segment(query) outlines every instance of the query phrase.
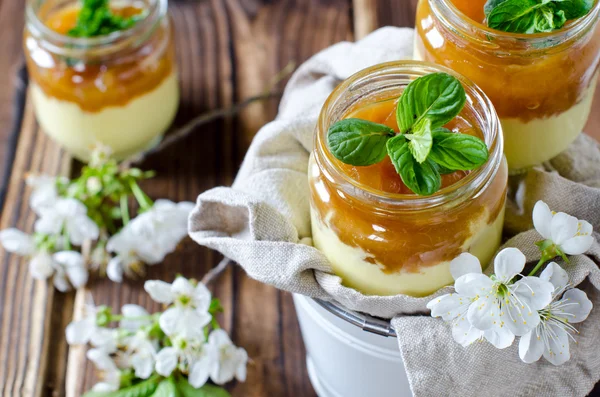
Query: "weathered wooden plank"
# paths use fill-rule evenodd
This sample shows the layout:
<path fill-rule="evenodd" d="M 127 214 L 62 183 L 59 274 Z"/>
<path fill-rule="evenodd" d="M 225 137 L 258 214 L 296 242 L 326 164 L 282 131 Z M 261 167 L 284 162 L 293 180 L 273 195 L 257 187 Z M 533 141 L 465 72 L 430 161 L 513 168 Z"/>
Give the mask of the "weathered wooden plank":
<path fill-rule="evenodd" d="M 27 261 L 0 250 L 0 394 L 6 396 L 38 396 L 44 394 L 46 374 L 51 347 L 57 349 L 51 342 L 57 336 L 53 326 L 52 309 L 56 300 L 56 295 L 52 286 L 32 279 L 29 274 Z M 38 129 L 30 104 L 28 103 L 25 110 L 18 146 L 6 195 L 6 199 L 0 220 L 0 229 L 14 227 L 31 232 L 35 216 L 28 206 L 29 190 L 25 188 L 23 180 L 28 172 L 45 173 L 53 175 L 66 175 L 69 170 L 70 162 L 68 157 Z M 59 299 L 67 307 L 72 295 L 67 294 Z"/>

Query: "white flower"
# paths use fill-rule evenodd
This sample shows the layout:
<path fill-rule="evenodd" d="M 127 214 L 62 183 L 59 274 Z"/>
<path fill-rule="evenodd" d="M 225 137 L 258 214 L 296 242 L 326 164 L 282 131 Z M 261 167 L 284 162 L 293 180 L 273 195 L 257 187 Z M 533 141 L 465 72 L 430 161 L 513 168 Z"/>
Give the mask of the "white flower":
<path fill-rule="evenodd" d="M 161 199 L 156 201 L 151 209 L 139 215 L 131 221 L 131 227 L 134 233 L 152 244 L 158 245 L 160 248 L 168 253 L 173 251 L 179 243 L 187 234 L 187 221 L 190 213 L 194 207 L 193 202 L 185 202 L 175 203 L 169 200 Z"/>
<path fill-rule="evenodd" d="M 157 355 L 155 368 L 157 373 L 163 376 L 169 376 L 177 367 L 183 372 L 188 374 L 188 380 L 191 385 L 196 388 L 202 387 L 207 381 L 213 369 L 217 364 L 217 360 L 216 353 L 212 345 L 206 344 L 200 339 L 196 338 L 192 338 L 172 337 L 173 346 L 163 348 Z"/>
<path fill-rule="evenodd" d="M 86 267 L 84 257 L 79 252 L 73 251 L 62 251 L 55 253 L 52 257 L 55 271 L 54 280 L 54 284 L 56 288 L 63 292 L 70 289 L 67 279 L 74 288 L 79 288 L 85 285 L 88 280 L 88 272 Z"/>
<path fill-rule="evenodd" d="M 157 252 L 149 250 L 147 242 L 140 236 L 134 234 L 129 225 L 108 240 L 106 247 L 107 251 L 116 253 L 115 257 L 109 260 L 107 267 L 107 276 L 113 281 L 118 282 L 122 282 L 124 274 L 133 279 L 136 275 L 143 275 L 143 264 L 155 264 L 164 260 L 165 254 L 163 251 Z"/>
<path fill-rule="evenodd" d="M 121 311 L 123 316 L 119 323 L 119 328 L 128 331 L 133 332 L 133 335 L 124 338 L 125 353 L 120 357 L 124 367 L 133 367 L 135 371 L 135 376 L 142 379 L 148 379 L 153 371 L 155 364 L 155 360 L 158 348 L 158 342 L 150 338 L 145 327 L 151 326 L 153 322 L 150 315 L 145 309 L 137 305 L 129 304 L 123 306 Z"/>
<path fill-rule="evenodd" d="M 564 254 L 571 255 L 579 255 L 589 250 L 594 240 L 592 234 L 593 228 L 591 224 L 584 220 L 579 220 L 572 216 L 562 212 L 555 213 L 551 211 L 547 204 L 542 201 L 538 201 L 535 205 L 533 211 L 533 219 L 534 227 L 538 232 L 546 241 L 546 246 L 554 245 L 558 250 L 558 254 L 564 256 Z"/>
<path fill-rule="evenodd" d="M 110 310 L 102 306 L 98 307 L 90 306 L 86 306 L 86 314 L 83 319 L 72 322 L 66 327 L 66 338 L 69 345 L 83 345 L 89 342 L 103 350 L 113 352 L 112 346 L 112 342 L 105 345 L 101 342 L 107 340 L 107 335 L 105 326 L 108 322 L 110 315 Z"/>
<path fill-rule="evenodd" d="M 521 337 L 519 345 L 519 356 L 525 363 L 531 363 L 539 360 L 542 355 L 550 362 L 555 365 L 561 365 L 570 359 L 569 339 L 574 339 L 571 333 L 577 333 L 577 330 L 570 324 L 584 321 L 588 317 L 593 305 L 582 290 L 576 288 L 568 289 L 568 276 L 565 270 L 552 261 L 540 275 L 541 279 L 551 282 L 554 286 L 554 301 L 545 308 L 539 311 L 541 321 L 535 328 Z M 562 298 L 557 300 L 561 294 Z"/>
<path fill-rule="evenodd" d="M 104 380 L 93 386 L 92 391 L 97 392 L 110 392 L 118 390 L 120 388 L 121 380 L 121 372 L 115 363 L 106 352 L 98 349 L 89 349 L 86 355 L 88 359 L 94 363 L 96 367 L 100 372 L 100 377 Z"/>
<path fill-rule="evenodd" d="M 476 328 L 468 321 L 467 316 L 470 305 L 478 299 L 476 295 L 472 296 L 466 295 L 457 292 L 441 296 L 429 302 L 427 306 L 430 310 L 433 317 L 441 317 L 452 326 L 452 334 L 455 341 L 465 347 L 480 339 L 486 339 L 497 348 L 502 349 L 512 345 L 515 335 L 505 327 L 498 323 L 484 331 Z M 461 282 L 467 282 L 473 277 L 481 274 L 482 270 L 478 259 L 474 256 L 468 253 L 463 253 L 452 261 L 450 265 L 451 274 L 455 280 L 461 279 Z"/>
<path fill-rule="evenodd" d="M 190 281 L 182 277 L 178 277 L 172 284 L 157 280 L 146 281 L 144 288 L 149 293 L 153 300 L 168 305 L 173 305 L 160 315 L 159 323 L 162 330 L 169 336 L 178 335 L 184 338 L 199 338 L 203 336 L 203 329 L 211 320 L 211 316 L 208 311 L 211 303 L 211 295 L 205 285 L 200 283 L 194 286 Z"/>
<path fill-rule="evenodd" d="M 80 246 L 86 240 L 96 240 L 99 235 L 99 229 L 95 222 L 87 216 L 87 209 L 85 205 L 76 199 L 70 198 L 58 198 L 52 207 L 42 208 L 39 213 L 40 217 L 35 223 L 35 231 L 39 233 L 50 235 L 60 235 L 64 230 L 67 234 L 72 244 Z"/>
<path fill-rule="evenodd" d="M 221 385 L 231 381 L 234 377 L 240 381 L 245 381 L 246 377 L 246 367 L 248 359 L 247 352 L 242 348 L 237 347 L 233 344 L 225 331 L 221 329 L 216 329 L 211 332 L 208 339 L 208 344 L 212 346 L 217 353 L 218 361 L 218 365 L 213 365 L 210 374 L 211 379 L 217 384 Z"/>
<path fill-rule="evenodd" d="M 33 188 L 30 197 L 30 207 L 39 215 L 42 210 L 52 208 L 58 198 L 57 184 L 59 180 L 58 178 L 45 175 L 29 175 L 26 179 L 27 185 Z"/>

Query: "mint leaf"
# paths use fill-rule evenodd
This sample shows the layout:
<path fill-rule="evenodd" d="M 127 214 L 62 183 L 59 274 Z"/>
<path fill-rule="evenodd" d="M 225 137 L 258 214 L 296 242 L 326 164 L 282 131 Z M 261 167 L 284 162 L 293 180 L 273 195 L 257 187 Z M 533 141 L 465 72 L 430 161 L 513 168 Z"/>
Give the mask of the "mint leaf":
<path fill-rule="evenodd" d="M 220 387 L 206 384 L 200 388 L 194 388 L 185 378 L 181 378 L 178 383 L 178 387 L 183 397 L 231 397 L 229 393 L 224 389 Z"/>
<path fill-rule="evenodd" d="M 421 124 L 423 119 L 428 119 L 431 123 L 431 128 L 441 127 L 460 113 L 466 101 L 466 94 L 459 80 L 449 74 L 443 73 L 433 73 L 418 78 L 410 83 L 403 92 L 397 106 L 396 113 L 397 122 L 401 133 L 409 133 L 414 126 Z"/>
<path fill-rule="evenodd" d="M 431 121 L 429 119 L 425 119 L 415 127 L 413 134 L 405 134 L 405 138 L 409 140 L 408 146 L 411 153 L 418 163 L 423 163 L 429 154 L 432 147 Z"/>
<path fill-rule="evenodd" d="M 76 26 L 69 31 L 68 35 L 74 37 L 90 37 L 106 35 L 116 31 L 125 30 L 129 28 L 143 18 L 139 15 L 125 18 L 113 14 L 110 8 L 109 0 L 83 0 L 81 9 L 78 15 Z"/>
<path fill-rule="evenodd" d="M 179 390 L 177 387 L 173 378 L 169 377 L 161 382 L 160 383 L 155 391 L 152 395 L 152 397 L 180 397 L 181 395 Z"/>
<path fill-rule="evenodd" d="M 450 131 L 443 128 L 439 128 L 432 132 L 433 144 L 431 151 L 429 155 L 429 159 L 446 169 L 451 170 L 472 170 L 482 165 L 487 161 L 489 156 L 486 144 L 480 139 L 476 137 L 464 134 L 450 132 Z"/>
<path fill-rule="evenodd" d="M 98 392 L 90 391 L 84 394 L 83 397 L 148 397 L 152 395 L 157 388 L 161 378 L 157 375 L 152 377 L 135 385 L 112 392 Z"/>
<path fill-rule="evenodd" d="M 416 194 L 425 196 L 430 195 L 438 191 L 441 185 L 441 177 L 434 164 L 428 159 L 421 164 L 417 162 L 410 152 L 408 142 L 404 135 L 399 135 L 389 140 L 386 145 L 388 153 L 396 170 L 401 177 L 404 184 Z"/>
<path fill-rule="evenodd" d="M 557 9 L 564 12 L 565 17 L 567 20 L 576 19 L 581 17 L 585 15 L 592 9 L 594 4 L 594 0 L 554 0 L 554 4 Z"/>
<path fill-rule="evenodd" d="M 365 166 L 374 164 L 384 160 L 386 153 L 386 144 L 387 140 L 394 136 L 394 130 L 384 125 L 375 123 L 369 121 L 353 118 L 338 121 L 329 128 L 327 138 L 327 144 L 334 157 L 347 164 L 358 166 Z"/>
<path fill-rule="evenodd" d="M 567 20 L 581 17 L 591 10 L 593 4 L 593 0 L 489 0 L 484 9 L 487 15 L 487 24 L 492 28 L 506 32 L 521 33 L 533 33 L 550 32 L 562 28 Z"/>

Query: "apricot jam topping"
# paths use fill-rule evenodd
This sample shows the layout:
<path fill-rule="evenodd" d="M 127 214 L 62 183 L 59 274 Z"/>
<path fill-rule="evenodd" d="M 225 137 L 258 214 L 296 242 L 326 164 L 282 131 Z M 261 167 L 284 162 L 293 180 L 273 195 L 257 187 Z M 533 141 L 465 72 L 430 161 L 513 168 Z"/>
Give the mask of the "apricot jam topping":
<path fill-rule="evenodd" d="M 469 241 L 484 228 L 490 226 L 500 215 L 504 207 L 507 175 L 507 168 L 504 162 L 486 187 L 478 194 L 455 207 L 442 211 L 438 208 L 420 211 L 406 211 L 397 213 L 376 207 L 371 203 L 351 197 L 342 191 L 323 173 L 311 173 L 311 201 L 319 222 L 323 223 L 335 233 L 344 244 L 362 249 L 366 256 L 366 261 L 378 266 L 384 272 L 390 274 L 402 271 L 417 272 L 422 268 L 451 260 L 469 248 Z M 412 193 L 403 183 L 389 159 L 374 165 L 365 167 L 350 166 L 334 159 L 335 165 L 344 173 L 368 188 L 373 193 Z M 384 124 L 398 131 L 395 116 L 396 100 L 389 99 L 353 108 L 342 118 L 358 118 Z M 445 127 L 451 130 L 482 137 L 482 132 L 464 111 Z M 462 171 L 443 176 L 442 189 L 449 189 L 469 173 Z"/>
<path fill-rule="evenodd" d="M 147 40 L 107 55 L 92 55 L 74 60 L 51 52 L 44 48 L 29 34 L 25 35 L 26 58 L 32 81 L 40 87 L 47 96 L 77 104 L 85 112 L 97 112 L 109 106 L 123 106 L 133 99 L 154 90 L 163 80 L 174 72 L 174 48 L 168 24 L 161 23 Z M 76 25 L 78 14 L 80 10 L 79 6 L 70 6 L 54 11 L 41 11 L 39 17 L 54 32 L 65 35 Z M 141 14 L 144 10 L 134 5 L 111 9 L 114 14 L 125 17 Z"/>
<path fill-rule="evenodd" d="M 457 34 L 434 17 L 429 0 L 420 0 L 417 10 L 416 25 L 417 33 L 416 48 L 423 60 L 445 65 L 475 82 L 490 98 L 501 118 L 515 118 L 525 122 L 534 119 L 550 117 L 565 112 L 583 99 L 596 74 L 599 60 L 597 55 L 600 51 L 600 28 L 596 25 L 590 32 L 583 32 L 582 39 L 559 42 L 548 38 L 547 49 L 531 46 L 529 55 L 523 53 L 524 40 L 504 41 L 499 44 L 483 35 L 469 38 L 469 34 Z M 461 13 L 463 19 L 469 20 L 475 28 L 483 28 L 485 0 L 451 0 Z M 552 33 L 560 34 L 578 21 L 571 21 L 560 30 Z"/>

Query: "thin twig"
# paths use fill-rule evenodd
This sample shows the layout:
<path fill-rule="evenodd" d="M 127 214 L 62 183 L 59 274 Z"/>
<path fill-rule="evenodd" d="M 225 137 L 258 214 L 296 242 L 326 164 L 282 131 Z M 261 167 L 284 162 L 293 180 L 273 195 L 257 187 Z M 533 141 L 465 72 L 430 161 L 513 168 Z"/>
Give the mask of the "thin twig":
<path fill-rule="evenodd" d="M 233 262 L 228 258 L 226 257 L 221 260 L 217 266 L 208 271 L 202 279 L 201 282 L 206 285 L 210 284 L 213 281 L 222 273 L 227 269 L 228 265 Z"/>

